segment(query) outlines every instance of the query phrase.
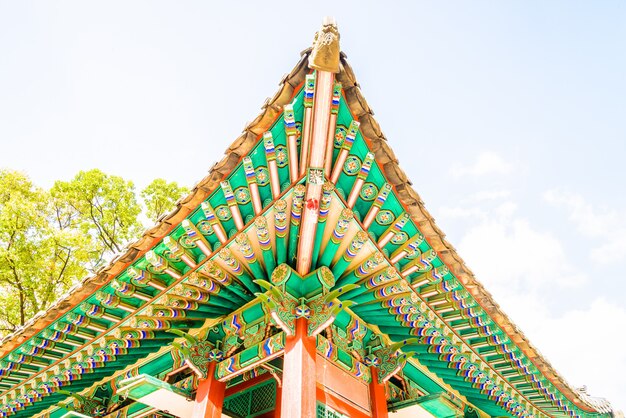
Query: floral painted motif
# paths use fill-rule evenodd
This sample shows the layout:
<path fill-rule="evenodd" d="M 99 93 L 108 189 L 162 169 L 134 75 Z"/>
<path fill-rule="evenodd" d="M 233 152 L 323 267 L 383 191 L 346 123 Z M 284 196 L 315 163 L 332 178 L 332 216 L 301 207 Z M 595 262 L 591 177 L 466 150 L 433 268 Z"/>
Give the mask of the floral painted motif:
<path fill-rule="evenodd" d="M 376 356 L 375 365 L 379 368 L 378 379 L 379 383 L 383 383 L 400 371 L 406 362 L 407 356 L 403 353 L 398 353 L 397 350 L 392 347 L 385 347 L 374 352 L 375 358 Z"/>
<path fill-rule="evenodd" d="M 179 241 L 179 242 L 181 246 L 187 249 L 196 248 L 197 246 L 196 242 L 196 238 L 185 235 L 184 236 L 183 235 Z"/>
<path fill-rule="evenodd" d="M 268 329 L 268 325 L 264 320 L 255 324 L 246 327 L 244 332 L 243 339 L 243 344 L 245 348 L 249 348 L 258 344 L 265 338 Z"/>
<path fill-rule="evenodd" d="M 189 354 L 186 360 L 187 364 L 202 378 L 206 378 L 210 362 L 215 361 L 220 361 L 224 354 L 219 350 L 216 350 L 210 342 L 206 341 L 198 341 L 196 344 L 189 347 Z"/>
<path fill-rule="evenodd" d="M 299 146 L 300 145 L 302 130 L 302 122 L 297 120 L 295 125 L 296 127 L 297 143 L 295 143 Z"/>
<path fill-rule="evenodd" d="M 317 335 L 333 323 L 336 317 L 344 308 L 352 305 L 351 301 L 340 302 L 332 301 L 326 301 L 326 297 L 320 297 L 307 303 L 311 313 L 308 319 L 308 335 L 313 336 Z"/>
<path fill-rule="evenodd" d="M 242 186 L 237 188 L 234 191 L 234 195 L 235 199 L 238 204 L 245 204 L 249 203 L 251 199 L 250 194 L 250 193 L 247 187 Z"/>
<path fill-rule="evenodd" d="M 324 173 L 323 169 L 317 168 L 309 168 L 308 173 L 308 179 L 307 179 L 309 183 L 317 185 L 322 185 L 324 182 Z"/>
<path fill-rule="evenodd" d="M 205 220 L 202 220 L 196 225 L 198 229 L 202 234 L 207 235 L 212 235 L 214 232 L 209 221 Z"/>
<path fill-rule="evenodd" d="M 259 217 L 255 219 L 254 223 L 256 230 L 258 241 L 262 249 L 271 251 L 272 245 L 267 223 L 267 219 L 263 216 L 259 216 Z"/>
<path fill-rule="evenodd" d="M 374 199 L 377 195 L 378 193 L 378 189 L 376 185 L 370 182 L 364 184 L 362 188 L 360 193 L 360 197 L 365 201 L 370 201 Z"/>
<path fill-rule="evenodd" d="M 288 164 L 288 155 L 287 148 L 283 145 L 276 145 L 275 147 L 275 151 L 276 159 L 278 167 L 282 168 L 287 166 Z"/>
<path fill-rule="evenodd" d="M 335 278 L 333 275 L 331 270 L 327 266 L 323 266 L 318 269 L 317 276 L 324 289 L 327 290 L 331 289 L 335 284 Z"/>
<path fill-rule="evenodd" d="M 181 260 L 180 255 L 180 254 L 173 252 L 172 251 L 168 249 L 163 251 L 163 256 L 168 260 L 174 262 L 178 262 Z"/>
<path fill-rule="evenodd" d="M 388 210 L 384 209 L 386 210 L 380 210 L 376 216 L 376 222 L 381 225 L 385 226 L 390 224 L 394 221 L 395 217 L 392 211 Z"/>
<path fill-rule="evenodd" d="M 227 221 L 232 218 L 232 214 L 228 206 L 224 205 L 219 206 L 215 208 L 215 213 L 218 219 L 222 221 Z"/>
<path fill-rule="evenodd" d="M 361 167 L 361 161 L 358 157 L 354 155 L 349 155 L 351 156 L 348 156 L 345 163 L 344 164 L 343 170 L 346 174 L 351 176 L 355 175 L 360 171 Z"/>
<path fill-rule="evenodd" d="M 395 234 L 391 239 L 391 243 L 395 245 L 403 244 L 403 243 L 407 241 L 408 237 L 407 233 L 403 231 L 400 231 Z"/>
<path fill-rule="evenodd" d="M 264 186 L 268 184 L 269 184 L 270 178 L 269 172 L 267 168 L 263 166 L 259 166 L 261 167 L 256 168 L 255 173 L 256 171 L 256 176 L 259 186 Z"/>
<path fill-rule="evenodd" d="M 274 206 L 275 214 L 274 213 L 275 219 L 274 223 L 275 227 L 276 235 L 279 238 L 284 238 L 287 234 L 287 214 L 286 212 L 287 204 L 285 200 L 281 199 L 276 202 Z"/>
<path fill-rule="evenodd" d="M 344 142 L 347 132 L 347 127 L 342 125 L 337 125 L 334 142 L 334 148 L 341 148 Z"/>

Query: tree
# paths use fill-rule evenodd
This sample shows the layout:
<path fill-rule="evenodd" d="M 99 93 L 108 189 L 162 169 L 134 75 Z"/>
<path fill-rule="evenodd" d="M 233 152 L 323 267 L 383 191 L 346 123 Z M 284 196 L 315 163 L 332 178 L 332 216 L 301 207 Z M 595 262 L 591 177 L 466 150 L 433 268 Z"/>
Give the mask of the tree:
<path fill-rule="evenodd" d="M 157 178 L 150 183 L 147 187 L 142 190 L 141 195 L 147 210 L 146 216 L 153 221 L 157 220 L 164 214 L 173 209 L 176 201 L 181 197 L 190 192 L 187 188 L 179 186 L 176 182 L 168 182 L 162 178 Z"/>
<path fill-rule="evenodd" d="M 78 278 L 87 272 L 82 265 L 86 260 L 86 253 L 82 247 L 79 235 L 65 228 L 60 228 L 51 222 L 50 200 L 48 193 L 34 186 L 24 174 L 13 171 L 1 170 L 0 175 L 0 307 L 0 330 L 9 331 L 21 325 L 40 310 L 47 307 Z"/>
<path fill-rule="evenodd" d="M 48 308 L 54 301 L 75 283 L 94 272 L 116 253 L 122 251 L 129 241 L 137 237 L 141 227 L 139 220 L 141 208 L 138 203 L 133 183 L 96 169 L 80 172 L 70 181 L 57 181 L 49 191 L 36 187 L 26 175 L 16 171 L 0 170 L 0 335 L 13 331 L 41 310 Z M 142 193 L 149 216 L 155 219 L 173 208 L 175 201 L 187 190 L 174 183 L 168 183 L 162 179 L 155 179 Z"/>
<path fill-rule="evenodd" d="M 72 228 L 78 228 L 85 236 L 90 238 L 90 247 L 92 263 L 91 270 L 95 270 L 112 255 L 122 251 L 125 245 L 131 238 L 136 237 L 141 229 L 141 224 L 138 219 L 141 209 L 137 201 L 133 183 L 117 176 L 108 175 L 97 169 L 86 171 L 81 171 L 71 181 L 56 181 L 50 192 L 54 202 L 57 221 L 62 225 Z"/>

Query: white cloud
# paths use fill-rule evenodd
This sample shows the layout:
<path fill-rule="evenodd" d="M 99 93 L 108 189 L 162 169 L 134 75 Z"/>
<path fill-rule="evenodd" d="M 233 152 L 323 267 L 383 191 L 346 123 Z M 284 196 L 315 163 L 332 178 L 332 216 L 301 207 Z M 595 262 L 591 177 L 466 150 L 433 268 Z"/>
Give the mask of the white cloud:
<path fill-rule="evenodd" d="M 532 344 L 536 346 L 557 371 L 574 387 L 587 386 L 589 395 L 608 398 L 615 408 L 625 410 L 624 393 L 626 393 L 626 383 L 621 377 L 626 368 L 626 350 L 622 350 L 626 342 L 626 334 L 621 332 L 626 324 L 626 310 L 622 307 L 612 304 L 601 298 L 591 301 L 590 305 L 566 312 L 557 316 L 552 315 L 547 308 L 548 304 L 532 293 L 518 293 L 500 297 L 498 301 L 502 308 L 521 329 Z"/>
<path fill-rule="evenodd" d="M 494 213 L 497 215 L 497 219 L 506 221 L 511 219 L 515 213 L 517 209 L 517 204 L 511 201 L 505 201 L 494 209 Z"/>
<path fill-rule="evenodd" d="M 483 209 L 475 207 L 441 207 L 437 212 L 439 217 L 443 220 L 444 224 L 447 220 L 458 219 L 464 219 L 473 218 L 482 219 L 486 220 L 487 213 Z"/>
<path fill-rule="evenodd" d="M 606 264 L 623 260 L 626 255 L 626 231 L 622 229 L 621 234 L 610 238 L 607 243 L 591 250 L 591 258 L 595 261 Z"/>
<path fill-rule="evenodd" d="M 487 175 L 500 174 L 509 174 L 514 169 L 514 165 L 512 163 L 508 162 L 499 155 L 493 152 L 486 151 L 481 153 L 473 164 L 468 166 L 460 166 L 452 168 L 452 175 L 455 177 L 469 176 L 476 177 Z"/>
<path fill-rule="evenodd" d="M 497 202 L 500 200 L 509 196 L 510 192 L 507 190 L 495 190 L 491 191 L 483 191 L 472 194 L 467 198 L 461 200 L 462 206 L 447 207 L 447 206 L 441 208 L 437 211 L 438 215 L 442 219 L 463 219 L 474 218 L 484 222 L 488 221 L 494 214 L 501 216 L 506 216 L 507 212 L 515 211 L 517 205 L 511 201 Z M 487 204 L 499 204 L 494 210 L 492 214 L 486 207 Z"/>
<path fill-rule="evenodd" d="M 544 193 L 544 198 L 547 202 L 557 206 L 563 207 L 569 210 L 569 219 L 575 223 L 579 231 L 587 236 L 594 237 L 600 237 L 606 235 L 615 225 L 619 218 L 617 213 L 607 211 L 599 215 L 596 209 L 581 196 L 576 194 L 562 192 L 555 190 L 551 190 Z"/>
<path fill-rule="evenodd" d="M 485 190 L 477 192 L 471 195 L 468 200 L 476 202 L 491 201 L 510 197 L 511 193 L 509 190 Z"/>
<path fill-rule="evenodd" d="M 535 230 L 526 219 L 515 216 L 516 205 L 511 202 L 506 202 L 493 210 L 490 216 L 483 217 L 483 221 L 470 228 L 460 242 L 459 251 L 486 287 L 495 293 L 502 288 L 506 289 L 535 288 L 549 282 L 555 283 L 563 287 L 578 287 L 586 281 L 585 275 L 576 269 L 567 258 L 561 242 L 549 233 Z"/>
<path fill-rule="evenodd" d="M 475 195 L 486 199 L 476 199 L 474 205 L 444 208 L 439 216 L 466 221 L 469 226 L 458 245 L 459 252 L 502 309 L 573 387 L 587 386 L 589 395 L 607 397 L 617 409 L 626 407 L 621 400 L 626 392 L 626 384 L 621 377 L 626 371 L 626 351 L 622 349 L 626 343 L 626 309 L 600 298 L 591 300 L 587 306 L 563 310 L 567 300 L 556 301 L 550 297 L 555 285 L 570 292 L 585 292 L 588 274 L 569 258 L 563 242 L 550 232 L 537 228 L 518 212 L 516 201 L 509 199 L 509 193 L 480 192 Z M 610 228 L 606 217 L 593 218 L 593 231 L 602 237 Z"/>
<path fill-rule="evenodd" d="M 626 213 L 620 213 L 614 210 L 600 210 L 588 202 L 580 195 L 552 190 L 544 193 L 544 199 L 555 206 L 564 208 L 569 212 L 568 219 L 573 222 L 577 230 L 584 236 L 602 241 L 597 247 L 591 250 L 591 257 L 594 261 L 605 264 L 623 260 L 626 256 Z"/>

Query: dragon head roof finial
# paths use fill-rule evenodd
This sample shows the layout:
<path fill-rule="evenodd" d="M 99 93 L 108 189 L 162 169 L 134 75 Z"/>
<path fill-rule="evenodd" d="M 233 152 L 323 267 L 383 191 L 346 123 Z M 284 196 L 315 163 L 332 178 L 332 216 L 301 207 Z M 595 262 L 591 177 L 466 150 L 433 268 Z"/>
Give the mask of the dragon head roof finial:
<path fill-rule="evenodd" d="M 339 66 L 340 52 L 339 41 L 340 37 L 336 22 L 333 17 L 324 17 L 322 28 L 315 34 L 312 51 L 309 57 L 309 67 L 313 69 L 335 73 L 339 73 Z"/>

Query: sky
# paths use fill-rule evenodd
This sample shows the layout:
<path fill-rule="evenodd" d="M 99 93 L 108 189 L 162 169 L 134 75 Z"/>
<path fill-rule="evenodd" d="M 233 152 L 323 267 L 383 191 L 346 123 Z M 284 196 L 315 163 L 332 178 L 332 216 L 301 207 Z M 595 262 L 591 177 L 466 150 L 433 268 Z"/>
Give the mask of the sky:
<path fill-rule="evenodd" d="M 447 237 L 497 302 L 573 387 L 587 386 L 592 395 L 606 397 L 626 411 L 626 164 L 626 1 L 559 1 L 387 2 L 349 1 L 283 2 L 51 1 L 41 2 L 0 0 L 0 167 L 25 171 L 38 186 L 50 187 L 56 179 L 71 179 L 78 171 L 94 168 L 132 180 L 139 189 L 158 176 L 193 187 L 248 123 L 257 116 L 266 97 L 273 96 L 283 75 L 291 70 L 327 14 L 337 18 L 342 47 L 385 134 L 415 188 Z"/>

